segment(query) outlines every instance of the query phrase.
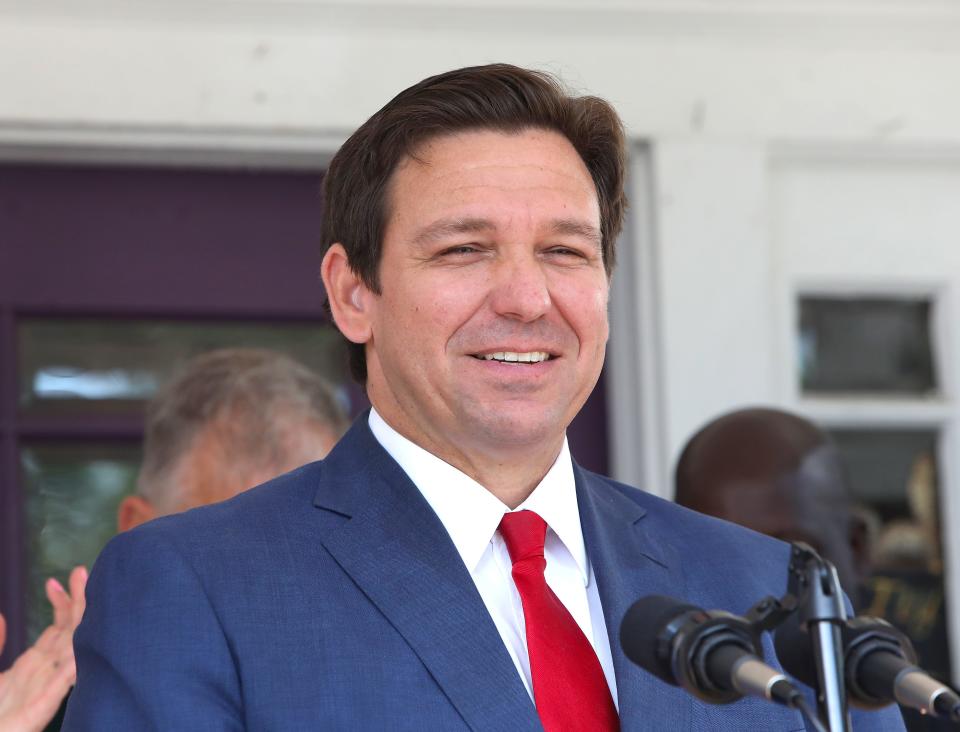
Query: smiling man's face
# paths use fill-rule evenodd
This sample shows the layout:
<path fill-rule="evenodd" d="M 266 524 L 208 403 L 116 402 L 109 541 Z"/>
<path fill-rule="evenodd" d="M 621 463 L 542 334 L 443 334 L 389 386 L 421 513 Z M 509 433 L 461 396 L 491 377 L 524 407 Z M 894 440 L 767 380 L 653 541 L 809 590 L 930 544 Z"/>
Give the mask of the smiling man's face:
<path fill-rule="evenodd" d="M 456 466 L 475 453 L 504 460 L 532 449 L 559 451 L 565 429 L 593 389 L 601 370 L 608 333 L 607 311 L 608 283 L 602 256 L 598 197 L 588 170 L 570 143 L 556 132 L 533 129 L 511 134 L 488 131 L 467 132 L 433 139 L 400 164 L 390 181 L 387 225 L 379 269 L 381 295 L 362 288 L 360 295 L 370 325 L 367 343 L 368 393 L 375 408 L 396 430 Z"/>

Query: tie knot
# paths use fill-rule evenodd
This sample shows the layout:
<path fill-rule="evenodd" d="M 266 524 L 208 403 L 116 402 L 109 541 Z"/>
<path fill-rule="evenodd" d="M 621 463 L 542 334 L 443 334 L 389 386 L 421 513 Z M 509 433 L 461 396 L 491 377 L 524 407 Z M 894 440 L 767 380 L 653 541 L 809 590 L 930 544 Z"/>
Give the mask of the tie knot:
<path fill-rule="evenodd" d="M 503 514 L 499 527 L 506 544 L 511 560 L 514 564 L 525 559 L 543 557 L 547 524 L 537 513 L 527 510 Z"/>

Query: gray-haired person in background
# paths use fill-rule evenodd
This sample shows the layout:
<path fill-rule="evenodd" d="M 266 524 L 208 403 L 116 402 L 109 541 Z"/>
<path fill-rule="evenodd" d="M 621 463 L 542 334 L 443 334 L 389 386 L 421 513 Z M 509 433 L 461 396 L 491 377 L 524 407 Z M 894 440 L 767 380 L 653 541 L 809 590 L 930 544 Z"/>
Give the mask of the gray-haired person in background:
<path fill-rule="evenodd" d="M 123 531 L 153 518 L 226 499 L 282 473 L 325 456 L 350 424 L 330 385 L 308 369 L 283 354 L 257 349 L 224 349 L 206 353 L 195 359 L 151 403 L 147 412 L 143 465 L 138 479 L 137 494 L 125 499 L 118 510 L 118 530 Z"/>
<path fill-rule="evenodd" d="M 210 351 L 191 360 L 148 404 L 145 430 L 144 459 L 138 479 L 136 494 L 126 497 L 118 507 L 117 528 L 122 532 L 157 517 L 224 500 L 302 464 L 323 458 L 349 425 L 347 414 L 328 382 L 284 354 L 260 349 L 238 348 Z M 31 732 L 59 728 L 58 709 L 76 678 L 71 636 L 83 613 L 86 570 L 80 566 L 71 573 L 68 592 L 55 579 L 48 580 L 47 593 L 54 608 L 54 622 L 8 671 L 0 673 L 0 732 Z M 0 615 L 0 649 L 5 638 L 5 625 Z"/>

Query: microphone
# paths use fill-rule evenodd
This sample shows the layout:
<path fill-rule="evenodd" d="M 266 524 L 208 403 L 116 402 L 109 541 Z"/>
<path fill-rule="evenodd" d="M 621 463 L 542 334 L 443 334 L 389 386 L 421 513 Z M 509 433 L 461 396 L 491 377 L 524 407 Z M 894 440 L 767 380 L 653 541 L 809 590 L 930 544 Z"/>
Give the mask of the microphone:
<path fill-rule="evenodd" d="M 708 611 L 665 596 L 653 595 L 639 599 L 626 613 L 620 629 L 620 644 L 630 660 L 667 683 L 680 687 L 704 701 L 717 704 L 733 702 L 745 695 L 761 697 L 791 707 L 803 704 L 803 697 L 784 674 L 763 663 L 759 635 L 746 619 L 723 611 Z"/>
<path fill-rule="evenodd" d="M 951 688 L 930 676 L 915 665 L 916 655 L 909 638 L 882 619 L 870 617 L 858 617 L 850 620 L 841 628 L 841 640 L 844 656 L 845 677 L 850 701 L 858 706 L 869 709 L 885 706 L 895 701 L 930 715 L 960 721 L 960 697 Z M 775 646 L 778 658 L 789 673 L 807 685 L 815 688 L 817 676 L 807 633 L 796 623 L 788 623 L 776 631 Z"/>

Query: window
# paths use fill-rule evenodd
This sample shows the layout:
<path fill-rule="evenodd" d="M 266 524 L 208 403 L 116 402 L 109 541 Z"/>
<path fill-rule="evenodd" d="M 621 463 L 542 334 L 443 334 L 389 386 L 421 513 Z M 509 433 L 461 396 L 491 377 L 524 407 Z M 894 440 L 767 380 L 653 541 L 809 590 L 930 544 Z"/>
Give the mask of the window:
<path fill-rule="evenodd" d="M 803 297 L 800 302 L 799 347 L 801 388 L 805 394 L 926 395 L 936 390 L 930 330 L 930 301 L 922 298 L 877 298 Z"/>

